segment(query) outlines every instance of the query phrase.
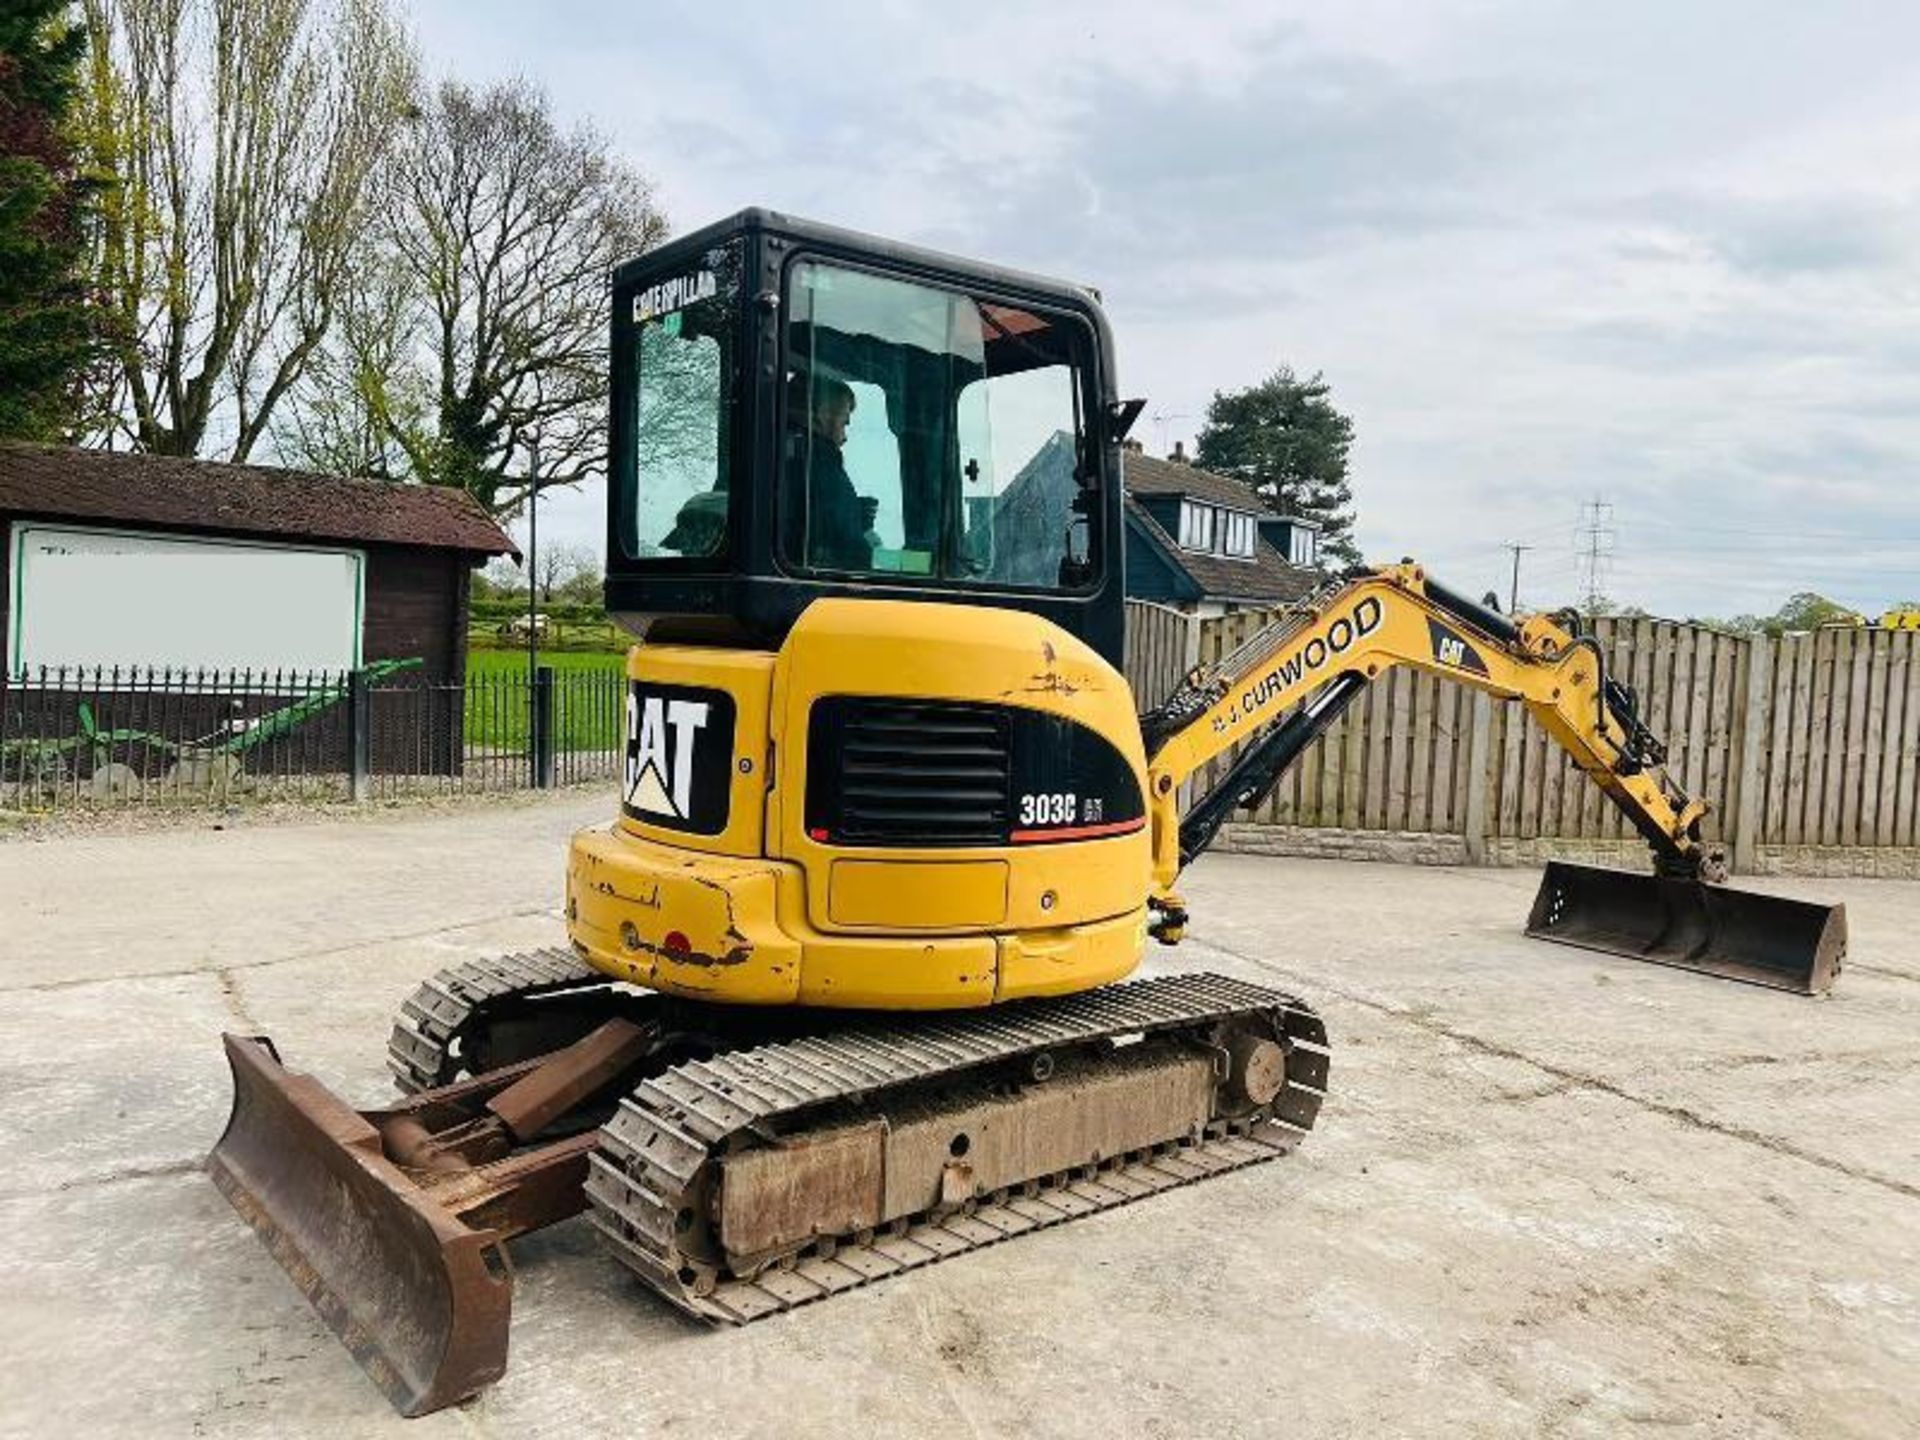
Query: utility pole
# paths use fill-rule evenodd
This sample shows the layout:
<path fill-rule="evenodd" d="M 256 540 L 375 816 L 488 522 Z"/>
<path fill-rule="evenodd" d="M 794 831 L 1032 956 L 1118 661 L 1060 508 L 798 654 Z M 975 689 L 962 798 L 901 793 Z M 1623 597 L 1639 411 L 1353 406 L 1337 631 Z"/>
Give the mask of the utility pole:
<path fill-rule="evenodd" d="M 528 738 L 529 782 L 532 789 L 546 788 L 552 784 L 552 717 L 551 671 L 543 672 L 538 664 L 539 574 L 537 530 L 538 488 L 540 476 L 539 447 L 537 441 L 529 446 L 530 477 L 527 497 L 529 530 L 528 549 L 529 602 L 528 609 Z"/>
<path fill-rule="evenodd" d="M 1512 552 L 1512 570 L 1508 614 L 1513 615 L 1518 613 L 1517 600 L 1521 558 L 1522 553 L 1536 547 L 1509 542 L 1503 546 Z"/>
<path fill-rule="evenodd" d="M 537 671 L 537 607 L 538 567 L 537 534 L 537 497 L 539 474 L 539 448 L 536 441 L 530 448 L 530 475 L 527 501 L 528 507 L 529 533 L 527 556 L 527 569 L 529 586 L 527 651 L 529 696 L 531 697 Z"/>
<path fill-rule="evenodd" d="M 1580 557 L 1583 571 L 1584 607 L 1589 615 L 1594 614 L 1605 597 L 1606 568 L 1610 558 L 1615 533 L 1611 523 L 1612 505 L 1596 497 L 1583 506 L 1583 519 L 1579 531 L 1584 549 Z"/>

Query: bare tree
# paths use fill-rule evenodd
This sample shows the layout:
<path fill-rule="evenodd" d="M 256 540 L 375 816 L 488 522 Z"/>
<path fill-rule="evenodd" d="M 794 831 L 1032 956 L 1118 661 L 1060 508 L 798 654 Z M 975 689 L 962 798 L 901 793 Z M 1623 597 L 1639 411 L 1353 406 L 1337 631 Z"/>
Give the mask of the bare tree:
<path fill-rule="evenodd" d="M 541 603 L 552 603 L 557 593 L 564 599 L 571 599 L 584 593 L 590 597 L 600 578 L 598 560 L 594 551 L 585 545 L 563 543 L 541 545 L 535 563 L 535 578 Z"/>
<path fill-rule="evenodd" d="M 518 594 L 524 598 L 527 578 L 523 564 L 507 556 L 497 556 L 487 562 L 474 578 L 475 595 L 510 596 Z"/>
<path fill-rule="evenodd" d="M 276 414 L 272 434 L 275 448 L 287 461 L 327 473 L 394 479 L 408 478 L 406 454 L 393 437 L 428 432 L 433 424 L 432 391 L 417 360 L 423 341 L 411 279 L 373 235 L 356 247 L 352 282 L 341 289 L 327 341 L 313 353 L 293 399 Z"/>
<path fill-rule="evenodd" d="M 667 229 L 647 181 L 590 128 L 561 129 L 543 92 L 522 81 L 476 90 L 449 81 L 431 96 L 392 157 L 385 217 L 363 266 L 396 296 L 356 310 L 329 346 L 324 370 L 330 384 L 350 380 L 356 410 L 332 414 L 304 405 L 299 423 L 313 434 L 285 442 L 307 453 L 360 453 L 360 472 L 462 487 L 497 514 L 515 514 L 535 486 L 567 485 L 604 473 L 609 274 L 616 264 L 660 242 Z"/>
<path fill-rule="evenodd" d="M 249 456 L 316 354 L 334 321 L 378 167 L 413 104 L 415 68 L 411 48 L 383 0 L 81 0 L 93 46 L 82 133 L 92 170 L 108 180 L 96 239 L 95 280 L 111 317 L 112 365 L 106 394 L 96 397 L 103 436 L 164 453 L 194 455 L 213 448 L 236 460 Z"/>

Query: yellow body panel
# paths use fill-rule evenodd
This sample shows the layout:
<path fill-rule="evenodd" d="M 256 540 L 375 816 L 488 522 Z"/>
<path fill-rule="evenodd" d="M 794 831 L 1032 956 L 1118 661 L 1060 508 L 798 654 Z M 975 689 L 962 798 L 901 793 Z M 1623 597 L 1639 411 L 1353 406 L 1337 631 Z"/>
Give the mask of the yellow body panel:
<path fill-rule="evenodd" d="M 1147 909 L 1142 905 L 1127 913 L 1101 922 L 1065 931 L 1032 930 L 1001 935 L 999 942 L 999 969 L 996 1001 L 1072 993 L 1125 978 L 1137 965 L 1147 938 Z"/>
<path fill-rule="evenodd" d="M 768 861 L 718 857 L 645 839 L 618 825 L 576 833 L 570 848 L 565 912 L 575 951 L 608 976 L 670 993 L 744 1004 L 793 1004 L 800 994 L 801 942 L 780 927 L 778 897 L 785 867 Z"/>
<path fill-rule="evenodd" d="M 1355 578 L 1227 671 L 1207 679 L 1202 707 L 1146 761 L 1130 687 L 1100 656 L 1050 623 L 1019 611 L 918 602 L 828 597 L 808 607 L 777 654 L 680 646 L 636 646 L 628 660 L 634 682 L 727 692 L 736 712 L 725 824 L 701 836 L 629 819 L 576 840 L 568 905 L 576 945 L 606 973 L 660 989 L 732 1002 L 900 1008 L 957 1008 L 1087 989 L 1122 977 L 1138 964 L 1152 907 L 1157 938 L 1177 940 L 1186 916 L 1173 886 L 1181 865 L 1179 788 L 1197 769 L 1255 737 L 1338 674 L 1373 678 L 1399 665 L 1439 675 L 1524 706 L 1560 748 L 1667 853 L 1698 858 L 1704 803 L 1687 797 L 1661 766 L 1636 760 L 1633 738 L 1603 699 L 1598 651 L 1545 616 L 1463 631 L 1461 601 L 1429 597 L 1424 570 L 1407 563 Z M 1009 829 L 1006 844 L 928 848 L 840 844 L 807 830 L 808 721 L 816 702 L 843 695 L 993 705 L 1059 717 L 1111 744 L 1147 798 L 1145 819 L 1126 834 L 1095 826 Z M 683 814 L 703 816 L 718 788 Z"/>
<path fill-rule="evenodd" d="M 1007 914 L 1008 863 L 998 860 L 904 862 L 891 859 L 831 861 L 828 916 L 835 926 L 926 929 L 988 928 L 1002 925 Z"/>
<path fill-rule="evenodd" d="M 1078 991 L 1122 977 L 1136 967 L 1145 937 L 1145 907 L 1089 925 L 1021 933 L 922 936 L 826 934 L 806 923 L 804 886 L 798 868 L 786 862 L 716 857 L 640 838 L 617 825 L 577 833 L 572 844 L 567 882 L 567 921 L 575 951 L 608 977 L 691 998 L 742 1004 L 792 1004 L 881 1009 L 980 1008 L 1003 1000 Z"/>
<path fill-rule="evenodd" d="M 1144 946 L 1151 854 L 1145 823 L 1130 833 L 998 847 L 829 846 L 805 830 L 808 721 L 815 700 L 838 694 L 1002 704 L 1058 715 L 1100 734 L 1123 755 L 1144 792 L 1146 768 L 1131 692 L 1123 677 L 1090 649 L 1046 621 L 1015 611 L 919 602 L 825 599 L 808 608 L 779 652 L 645 644 L 629 651 L 628 679 L 645 685 L 726 691 L 735 704 L 729 803 L 724 828 L 710 835 L 681 831 L 630 815 L 574 837 L 568 872 L 567 921 L 576 952 L 608 976 L 675 994 L 730 1003 L 896 1009 L 969 1008 L 1023 997 L 1079 992 L 1123 977 L 1137 966 Z"/>
<path fill-rule="evenodd" d="M 776 658 L 768 652 L 684 646 L 657 645 L 634 647 L 628 654 L 628 679 L 704 687 L 725 691 L 733 697 L 736 712 L 727 828 L 710 836 L 676 830 L 623 815 L 619 823 L 634 835 L 717 854 L 757 857 L 763 850 L 763 804 L 769 760 L 769 698 Z M 625 778 L 623 796 L 631 789 L 632 777 Z"/>
<path fill-rule="evenodd" d="M 999 928 L 1019 931 L 1098 921 L 1139 908 L 1147 892 L 1151 852 L 1146 830 L 1088 841 L 1026 846 L 940 849 L 829 847 L 812 840 L 805 831 L 806 716 L 814 700 L 829 695 L 873 695 L 1019 706 L 1071 719 L 1104 737 L 1128 757 L 1143 788 L 1146 769 L 1132 693 L 1123 676 L 1083 643 L 1041 619 L 1017 611 L 919 602 L 829 599 L 811 605 L 789 636 L 776 667 L 773 704 L 783 723 L 782 767 L 767 808 L 768 854 L 798 861 L 807 875 L 809 913 L 822 928 L 835 928 L 829 894 L 833 859 L 872 858 L 901 866 L 901 884 L 920 891 L 909 868 L 916 861 L 1004 860 L 1008 866 L 1007 909 Z M 931 918 L 914 928 L 946 929 Z"/>

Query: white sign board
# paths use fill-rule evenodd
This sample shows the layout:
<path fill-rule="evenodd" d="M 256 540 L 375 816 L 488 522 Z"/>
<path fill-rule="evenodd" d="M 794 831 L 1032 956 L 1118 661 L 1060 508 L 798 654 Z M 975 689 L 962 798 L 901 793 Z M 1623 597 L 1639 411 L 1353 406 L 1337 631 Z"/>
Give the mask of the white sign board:
<path fill-rule="evenodd" d="M 365 558 L 362 552 L 18 522 L 13 527 L 7 657 L 9 675 L 32 680 L 43 666 L 277 671 L 346 670 L 360 663 Z"/>

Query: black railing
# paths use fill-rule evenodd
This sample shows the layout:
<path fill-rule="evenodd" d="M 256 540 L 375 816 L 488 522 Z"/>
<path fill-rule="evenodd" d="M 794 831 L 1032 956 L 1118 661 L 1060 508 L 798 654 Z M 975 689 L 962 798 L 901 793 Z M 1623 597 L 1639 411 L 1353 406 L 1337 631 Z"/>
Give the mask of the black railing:
<path fill-rule="evenodd" d="M 349 672 L 46 669 L 0 679 L 0 809 L 35 811 L 87 805 L 230 803 L 240 799 L 345 800 L 532 788 L 614 780 L 622 753 L 625 680 L 617 669 L 474 674 L 462 684 L 432 680 L 404 662 L 386 662 Z"/>

